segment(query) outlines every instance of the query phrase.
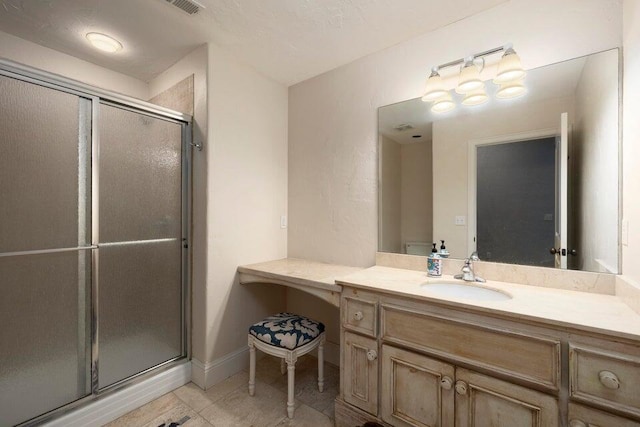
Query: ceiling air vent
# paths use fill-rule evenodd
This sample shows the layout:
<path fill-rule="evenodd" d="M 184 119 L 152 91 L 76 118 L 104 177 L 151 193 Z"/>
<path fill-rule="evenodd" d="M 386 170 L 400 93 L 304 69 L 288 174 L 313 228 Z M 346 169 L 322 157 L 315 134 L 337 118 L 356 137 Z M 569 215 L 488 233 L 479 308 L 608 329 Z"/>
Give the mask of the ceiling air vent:
<path fill-rule="evenodd" d="M 196 14 L 200 9 L 205 7 L 192 0 L 166 0 L 166 2 L 175 6 L 179 8 L 185 12 L 191 15 Z"/>
<path fill-rule="evenodd" d="M 395 130 L 401 132 L 413 129 L 415 128 L 410 124 L 406 123 L 402 123 L 404 124 L 400 124 L 392 128 Z"/>

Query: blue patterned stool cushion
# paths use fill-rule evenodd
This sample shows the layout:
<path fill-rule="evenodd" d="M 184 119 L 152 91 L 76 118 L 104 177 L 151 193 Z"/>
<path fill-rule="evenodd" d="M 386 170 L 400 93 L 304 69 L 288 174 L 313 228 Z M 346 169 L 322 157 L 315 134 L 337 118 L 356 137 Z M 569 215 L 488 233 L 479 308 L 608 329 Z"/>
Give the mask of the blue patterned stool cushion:
<path fill-rule="evenodd" d="M 249 333 L 261 341 L 274 346 L 292 350 L 312 341 L 320 335 L 325 330 L 325 326 L 320 322 L 301 316 L 289 313 L 279 313 L 268 317 L 250 327 Z"/>

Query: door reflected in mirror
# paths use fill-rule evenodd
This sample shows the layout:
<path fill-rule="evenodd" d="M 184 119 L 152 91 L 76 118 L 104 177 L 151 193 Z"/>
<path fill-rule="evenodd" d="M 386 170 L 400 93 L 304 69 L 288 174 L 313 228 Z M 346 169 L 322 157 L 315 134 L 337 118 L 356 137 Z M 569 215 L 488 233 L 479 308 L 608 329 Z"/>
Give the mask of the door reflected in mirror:
<path fill-rule="evenodd" d="M 452 258 L 464 258 L 474 251 L 485 261 L 614 273 L 619 270 L 619 50 L 615 49 L 527 71 L 525 96 L 513 99 L 495 98 L 496 87 L 487 82 L 490 102 L 472 107 L 462 106 L 459 98 L 453 111 L 438 114 L 430 111 L 430 104 L 415 99 L 379 108 L 379 251 L 428 256 L 435 241 L 440 248 L 442 239 Z"/>

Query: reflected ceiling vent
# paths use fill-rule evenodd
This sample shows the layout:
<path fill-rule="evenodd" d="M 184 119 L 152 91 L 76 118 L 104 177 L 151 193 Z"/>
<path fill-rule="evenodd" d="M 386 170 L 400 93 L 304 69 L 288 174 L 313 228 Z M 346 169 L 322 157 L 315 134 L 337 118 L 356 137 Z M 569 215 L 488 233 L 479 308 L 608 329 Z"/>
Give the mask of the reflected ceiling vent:
<path fill-rule="evenodd" d="M 195 14 L 199 12 L 200 8 L 204 8 L 204 6 L 197 2 L 193 0 L 166 0 L 166 2 L 175 6 L 179 8 L 185 12 L 191 15 Z"/>
<path fill-rule="evenodd" d="M 413 129 L 415 128 L 411 125 L 407 123 L 403 124 L 400 124 L 394 127 L 393 129 L 399 132 L 407 131 L 408 130 Z"/>

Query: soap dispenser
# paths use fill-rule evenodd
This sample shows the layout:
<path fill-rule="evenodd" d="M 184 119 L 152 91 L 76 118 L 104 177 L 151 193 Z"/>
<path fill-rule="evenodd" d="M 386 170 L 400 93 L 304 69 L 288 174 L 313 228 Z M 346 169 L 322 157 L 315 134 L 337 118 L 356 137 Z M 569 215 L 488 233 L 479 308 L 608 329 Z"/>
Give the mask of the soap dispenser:
<path fill-rule="evenodd" d="M 440 257 L 444 258 L 448 258 L 449 256 L 449 251 L 446 249 L 444 240 L 440 240 L 441 242 L 440 250 L 439 253 Z"/>
<path fill-rule="evenodd" d="M 427 264 L 427 268 L 428 276 L 433 277 L 440 277 L 442 274 L 442 257 L 438 254 L 438 250 L 436 247 L 437 243 L 433 243 L 432 253 L 428 257 Z"/>

